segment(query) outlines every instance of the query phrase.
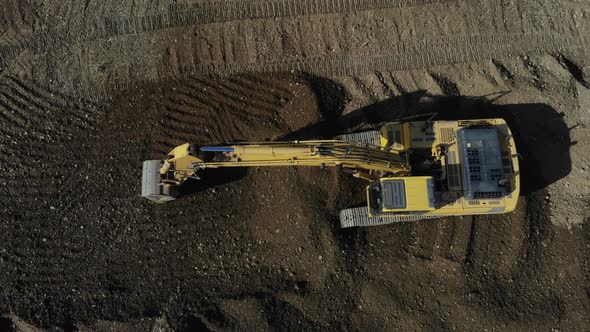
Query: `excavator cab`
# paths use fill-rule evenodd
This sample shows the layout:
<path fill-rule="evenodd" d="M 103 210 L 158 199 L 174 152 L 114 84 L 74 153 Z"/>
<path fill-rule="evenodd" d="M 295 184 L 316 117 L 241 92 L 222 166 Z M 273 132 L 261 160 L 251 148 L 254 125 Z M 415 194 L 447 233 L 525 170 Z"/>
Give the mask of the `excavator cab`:
<path fill-rule="evenodd" d="M 418 213 L 435 210 L 434 185 L 434 179 L 430 176 L 417 176 L 415 177 L 386 177 L 375 181 L 367 187 L 367 199 L 370 216 L 378 216 L 387 213 L 409 213 L 407 212 Z"/>

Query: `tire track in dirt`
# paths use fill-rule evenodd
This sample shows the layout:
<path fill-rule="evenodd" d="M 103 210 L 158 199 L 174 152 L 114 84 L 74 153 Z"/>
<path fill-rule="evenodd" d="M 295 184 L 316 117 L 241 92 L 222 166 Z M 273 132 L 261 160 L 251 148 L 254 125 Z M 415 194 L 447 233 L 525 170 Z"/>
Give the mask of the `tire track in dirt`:
<path fill-rule="evenodd" d="M 82 31 L 71 29 L 71 25 L 67 25 L 63 30 L 43 32 L 25 40 L 21 40 L 16 44 L 0 47 L 0 57 L 5 59 L 14 58 L 25 49 L 31 49 L 36 52 L 49 50 L 83 42 L 125 35 L 132 35 L 174 28 L 240 20 L 245 20 L 338 13 L 351 13 L 363 11 L 423 5 L 454 0 L 315 0 L 265 0 L 248 2 L 231 0 L 222 0 L 187 4 L 171 4 L 166 11 L 156 14 L 125 17 L 115 17 L 91 24 L 90 27 L 82 27 Z M 110 15 L 100 15 L 104 17 Z M 70 17 L 73 15 L 64 15 Z"/>
<path fill-rule="evenodd" d="M 161 35 L 163 45 L 145 50 L 146 43 L 143 38 L 130 36 L 94 45 L 86 45 L 74 52 L 75 61 L 71 61 L 72 55 L 49 53 L 38 57 L 33 68 L 43 68 L 45 62 L 54 64 L 57 70 L 47 73 L 38 69 L 31 72 L 48 76 L 37 79 L 59 87 L 60 77 L 55 76 L 61 72 L 70 73 L 77 79 L 62 83 L 60 89 L 73 91 L 84 98 L 106 99 L 113 92 L 131 87 L 136 83 L 183 78 L 198 75 L 219 75 L 224 76 L 247 72 L 300 71 L 333 75 L 360 75 L 373 70 L 370 68 L 397 70 L 421 68 L 433 65 L 468 62 L 530 52 L 543 52 L 558 49 L 578 51 L 587 49 L 588 37 L 578 37 L 586 25 L 569 18 L 577 15 L 577 11 L 571 8 L 551 19 L 554 23 L 537 25 L 535 19 L 544 9 L 524 10 L 518 6 L 501 11 L 500 0 L 492 0 L 479 6 L 461 2 L 447 1 L 426 6 L 421 10 L 411 7 L 384 11 L 389 19 L 382 22 L 375 22 L 382 28 L 373 29 L 366 23 L 369 13 L 356 14 L 345 20 L 336 15 L 326 20 L 315 20 L 310 16 L 304 17 L 308 24 L 299 19 L 277 26 L 273 19 L 256 22 L 240 20 L 222 25 L 210 24 L 202 27 L 193 34 L 181 31 L 169 31 L 174 37 L 174 41 Z M 145 51 L 144 59 L 139 61 L 129 53 L 122 55 L 114 50 L 136 44 L 138 53 Z M 466 14 L 451 18 L 437 14 L 447 7 Z M 327 30 L 332 32 L 323 34 L 323 39 L 306 38 Z M 411 25 L 415 35 L 408 35 L 403 27 Z M 458 31 L 448 20 L 460 19 Z M 506 15 L 510 15 L 513 26 L 505 26 Z M 366 33 L 354 33 L 355 29 Z M 20 71 L 10 67 L 11 72 Z"/>
<path fill-rule="evenodd" d="M 473 217 L 440 218 L 435 220 L 429 220 L 413 222 L 406 222 L 398 224 L 400 233 L 395 239 L 399 238 L 399 251 L 407 255 L 421 259 L 430 260 L 436 260 L 442 258 L 447 259 L 458 264 L 463 264 L 466 258 L 468 251 L 468 244 L 470 236 L 470 226 L 473 221 Z"/>
<path fill-rule="evenodd" d="M 8 162 L 4 165 L 8 171 L 7 184 L 12 190 L 11 194 L 16 194 L 20 197 L 25 198 L 29 197 L 35 200 L 57 195 L 55 185 L 60 182 L 59 170 L 44 167 L 55 158 L 68 153 L 67 146 L 73 132 L 91 130 L 95 124 L 100 111 L 79 102 L 73 102 L 54 92 L 46 90 L 29 82 L 24 82 L 12 77 L 5 77 L 5 83 L 0 86 L 0 117 L 11 121 L 12 125 L 3 127 L 3 131 L 7 134 L 0 141 L 1 148 L 0 153 L 2 159 Z M 22 185 L 23 181 L 31 181 L 26 185 Z"/>
<path fill-rule="evenodd" d="M 588 39 L 574 40 L 560 36 L 534 35 L 494 35 L 490 36 L 472 36 L 449 38 L 417 42 L 405 42 L 391 49 L 386 48 L 367 54 L 345 54 L 332 57 L 296 60 L 257 64 L 252 63 L 242 64 L 225 64 L 200 66 L 195 69 L 198 73 L 224 75 L 242 71 L 251 72 L 296 71 L 302 71 L 328 75 L 356 75 L 373 71 L 383 71 L 416 69 L 448 64 L 480 61 L 486 59 L 497 58 L 509 55 L 532 53 L 543 53 L 562 48 L 571 48 L 576 51 L 584 51 L 584 45 L 588 45 Z"/>
<path fill-rule="evenodd" d="M 13 125 L 2 128 L 8 134 L 20 137 L 34 135 L 37 142 L 45 143 L 59 126 L 75 128 L 81 130 L 92 127 L 94 122 L 93 118 L 98 115 L 98 110 L 88 108 L 86 112 L 81 112 L 81 103 L 69 101 L 62 95 L 56 92 L 46 90 L 33 83 L 23 81 L 11 76 L 3 78 L 4 83 L 0 84 L 0 117 Z M 34 133 L 28 133 L 32 129 Z M 36 142 L 29 142 L 30 145 Z"/>
<path fill-rule="evenodd" d="M 286 124 L 277 114 L 293 96 L 293 92 L 278 88 L 272 88 L 273 82 L 266 82 L 250 77 L 235 76 L 225 80 L 191 78 L 180 84 L 175 84 L 173 89 L 163 99 L 162 103 L 161 129 L 155 136 L 158 148 L 162 153 L 166 153 L 173 147 L 184 142 L 207 143 L 218 141 L 252 140 L 251 133 L 260 125 L 286 129 Z M 268 101 L 262 101 L 261 96 L 266 93 Z M 259 83 L 268 88 L 262 90 Z"/>
<path fill-rule="evenodd" d="M 570 59 L 563 54 L 559 53 L 553 56 L 559 62 L 561 66 L 569 72 L 576 81 L 586 88 L 590 89 L 590 83 L 583 70 L 580 65 L 576 64 L 572 59 Z"/>
<path fill-rule="evenodd" d="M 251 73 L 286 72 L 305 72 L 319 75 L 338 76 L 356 76 L 378 71 L 384 72 L 427 68 L 444 65 L 483 61 L 521 55 L 552 53 L 559 50 L 584 55 L 590 45 L 590 38 L 586 37 L 577 38 L 566 36 L 540 33 L 538 34 L 513 34 L 458 36 L 428 40 L 409 40 L 366 53 L 362 52 L 344 53 L 321 57 L 297 58 L 286 58 L 280 61 L 219 63 L 197 64 L 191 68 L 186 66 L 180 71 L 158 72 L 158 76 L 147 79 L 147 83 L 152 83 L 192 76 L 219 76 L 224 77 L 238 74 Z M 140 84 L 136 80 L 130 81 L 125 75 L 121 74 L 110 80 L 102 87 L 99 82 L 83 82 L 79 93 L 90 96 L 97 95 L 96 91 L 107 91 L 98 95 L 107 96 L 112 92 Z"/>
<path fill-rule="evenodd" d="M 72 149 L 77 143 L 71 141 L 77 133 L 92 131 L 101 112 L 98 106 L 83 100 L 74 101 L 54 91 L 49 90 L 33 82 L 26 82 L 14 77 L 3 76 L 0 86 L 0 117 L 18 119 L 16 124 L 2 126 L 8 135 L 0 135 L 0 167 L 3 173 L 1 195 L 5 203 L 3 211 L 3 228 L 20 230 L 9 235 L 4 233 L 0 252 L 0 258 L 10 263 L 11 268 L 0 273 L 7 286 L 17 290 L 36 288 L 40 284 L 48 285 L 45 294 L 50 297 L 64 297 L 63 289 L 74 292 L 93 285 L 80 274 L 93 250 L 80 245 L 79 228 L 69 227 L 68 212 L 63 210 L 70 203 L 80 199 L 79 189 L 83 187 L 76 172 L 81 170 Z M 70 242 L 54 242 L 59 233 L 68 237 Z M 19 303 L 13 303 L 13 308 L 19 308 Z"/>
<path fill-rule="evenodd" d="M 2 0 L 2 11 L 0 11 L 0 40 L 4 39 L 4 34 L 9 30 L 19 30 L 25 28 L 30 28 L 34 25 L 35 21 L 39 19 L 34 5 L 28 1 L 10 0 Z M 16 37 L 16 42 L 19 42 L 20 38 Z"/>
<path fill-rule="evenodd" d="M 171 5 L 167 12 L 154 15 L 115 19 L 110 20 L 105 22 L 106 30 L 110 36 L 129 34 L 135 34 L 168 28 L 232 21 L 295 16 L 306 16 L 322 14 L 342 13 L 425 5 L 428 4 L 454 0 L 399 0 L 395 1 L 387 0 L 271 0 L 247 2 L 229 0 L 231 1 L 215 1 L 188 5 L 184 4 Z"/>

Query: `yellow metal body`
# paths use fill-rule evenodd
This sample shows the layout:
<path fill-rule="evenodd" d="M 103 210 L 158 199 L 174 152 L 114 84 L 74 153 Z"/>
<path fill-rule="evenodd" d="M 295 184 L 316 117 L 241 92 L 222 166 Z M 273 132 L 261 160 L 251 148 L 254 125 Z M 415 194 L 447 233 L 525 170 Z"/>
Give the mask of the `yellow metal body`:
<path fill-rule="evenodd" d="M 174 179 L 179 183 L 183 182 L 189 177 L 194 175 L 194 169 L 193 164 L 202 163 L 203 161 L 196 157 L 189 154 L 189 143 L 186 143 L 176 147 L 168 153 L 167 157 L 164 161 L 164 163 L 160 170 L 160 174 L 163 175 L 167 174 L 171 170 L 171 166 L 174 165 L 173 171 L 174 173 Z"/>
<path fill-rule="evenodd" d="M 252 142 L 223 146 L 227 151 L 219 152 L 215 159 L 206 161 L 195 156 L 190 153 L 190 144 L 184 144 L 174 148 L 168 155 L 159 173 L 165 174 L 171 170 L 174 164 L 174 179 L 177 183 L 181 183 L 194 174 L 195 170 L 207 168 L 234 167 L 285 166 L 317 166 L 334 167 L 338 166 L 352 171 L 355 176 L 372 180 L 380 177 L 385 173 L 399 175 L 410 175 L 410 168 L 407 162 L 396 151 L 387 151 L 374 147 L 355 145 L 337 140 L 324 140 L 320 141 L 265 142 L 260 143 Z"/>
<path fill-rule="evenodd" d="M 430 211 L 435 209 L 433 199 L 429 194 L 428 190 L 429 182 L 433 178 L 429 176 L 414 176 L 412 177 L 392 177 L 382 178 L 377 180 L 382 184 L 392 181 L 397 181 L 395 180 L 403 181 L 406 200 L 404 207 L 396 208 L 384 208 L 380 209 L 382 213 L 397 213 L 411 211 Z M 370 185 L 367 188 L 367 197 L 369 198 Z M 370 215 L 373 215 L 370 208 Z"/>
<path fill-rule="evenodd" d="M 516 147 L 508 125 L 501 119 L 483 119 L 477 120 L 442 121 L 424 121 L 389 123 L 380 128 L 378 146 L 335 140 L 320 140 L 281 142 L 258 142 L 232 143 L 221 146 L 199 147 L 187 143 L 174 148 L 167 156 L 159 170 L 163 187 L 179 186 L 199 170 L 209 168 L 269 166 L 301 166 L 340 167 L 358 177 L 373 181 L 367 188 L 367 196 L 369 216 L 390 217 L 427 217 L 505 213 L 515 210 L 519 194 L 520 178 Z M 435 165 L 436 172 L 426 174 L 411 160 L 413 156 L 421 156 L 419 160 Z M 484 155 L 474 159 L 471 153 L 478 149 Z M 496 174 L 485 168 L 494 164 Z M 482 191 L 482 183 L 489 188 Z M 490 187 L 495 188 L 500 191 L 489 191 Z M 148 192 L 144 197 L 150 199 Z"/>
<path fill-rule="evenodd" d="M 389 123 L 381 128 L 381 145 L 383 149 L 389 149 L 399 152 L 424 149 L 430 150 L 434 158 L 440 160 L 442 166 L 443 178 L 448 185 L 447 191 L 438 193 L 437 204 L 434 209 L 425 209 L 424 206 L 395 211 L 384 209 L 380 212 L 381 217 L 407 215 L 442 216 L 491 214 L 512 212 L 516 207 L 519 195 L 520 181 L 520 174 L 517 151 L 511 131 L 503 119 L 479 119 L 471 120 L 422 122 Z M 502 152 L 506 178 L 505 178 L 508 194 L 501 197 L 487 198 L 465 198 L 465 181 L 466 165 L 461 164 L 459 157 L 461 153 L 456 134 L 462 129 L 474 126 L 490 126 L 498 130 Z M 418 186 L 417 192 L 413 188 L 417 183 L 411 177 L 402 179 L 407 182 L 406 188 L 411 188 L 405 193 L 410 197 L 423 201 L 426 196 L 426 188 L 423 184 Z M 374 210 L 369 206 L 369 215 L 375 215 Z M 422 192 L 422 198 L 416 197 L 417 193 Z M 442 146 L 445 150 L 444 155 L 440 152 Z M 384 178 L 379 181 L 389 180 Z"/>

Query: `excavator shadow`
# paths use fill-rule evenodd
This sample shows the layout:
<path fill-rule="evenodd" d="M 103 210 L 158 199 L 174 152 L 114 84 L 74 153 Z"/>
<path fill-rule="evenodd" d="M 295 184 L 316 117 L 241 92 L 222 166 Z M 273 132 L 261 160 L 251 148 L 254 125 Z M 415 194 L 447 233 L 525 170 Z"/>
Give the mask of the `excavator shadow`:
<path fill-rule="evenodd" d="M 513 133 L 520 157 L 521 183 L 521 194 L 525 195 L 548 186 L 569 174 L 571 169 L 570 147 L 577 143 L 570 140 L 570 131 L 574 128 L 568 128 L 564 120 L 564 114 L 558 112 L 550 106 L 542 103 L 514 104 L 495 104 L 494 102 L 507 93 L 477 97 L 432 95 L 420 90 L 385 100 L 343 115 L 331 114 L 318 123 L 312 124 L 278 138 L 280 140 L 330 139 L 339 134 L 378 128 L 388 122 L 403 120 L 450 120 L 488 118 L 502 118 L 507 121 Z M 202 180 L 190 180 L 181 187 L 182 196 L 238 180 L 246 175 L 247 170 L 240 168 L 225 168 L 223 169 L 209 169 L 200 174 Z"/>
<path fill-rule="evenodd" d="M 205 169 L 198 172 L 199 179 L 189 178 L 180 188 L 180 196 L 183 196 L 192 194 L 222 185 L 237 181 L 246 176 L 248 170 L 244 168 L 220 168 L 216 169 Z"/>
<path fill-rule="evenodd" d="M 521 193 L 525 195 L 548 186 L 569 174 L 571 167 L 570 147 L 577 143 L 570 140 L 570 131 L 576 127 L 569 128 L 564 121 L 564 113 L 560 113 L 548 105 L 540 103 L 516 104 L 494 104 L 496 100 L 508 93 L 506 92 L 481 97 L 443 96 L 430 95 L 425 91 L 417 91 L 379 102 L 344 115 L 332 121 L 320 122 L 284 136 L 280 139 L 291 139 L 330 138 L 341 133 L 347 133 L 377 128 L 388 122 L 404 119 L 410 120 L 415 119 L 450 120 L 488 118 L 503 118 L 509 125 L 513 133 L 519 155 L 521 175 Z"/>
<path fill-rule="evenodd" d="M 565 114 L 558 112 L 547 104 L 537 103 L 496 105 L 492 100 L 485 97 L 472 98 L 450 97 L 433 97 L 431 105 L 422 111 L 426 113 L 434 112 L 438 114 L 436 118 L 441 120 L 501 117 L 507 122 L 513 133 L 519 157 L 521 176 L 521 194 L 525 195 L 546 187 L 570 174 L 571 166 L 570 146 L 577 144 L 571 141 L 570 132 L 573 128 L 569 128 L 564 121 Z"/>

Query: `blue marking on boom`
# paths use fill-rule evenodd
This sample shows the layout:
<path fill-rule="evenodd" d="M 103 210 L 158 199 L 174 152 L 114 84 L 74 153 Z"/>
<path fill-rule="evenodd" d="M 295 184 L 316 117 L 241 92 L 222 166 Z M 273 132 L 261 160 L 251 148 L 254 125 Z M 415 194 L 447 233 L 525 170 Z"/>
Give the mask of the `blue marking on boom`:
<path fill-rule="evenodd" d="M 234 150 L 234 148 L 232 147 L 218 146 L 212 146 L 208 147 L 201 147 L 200 149 L 201 151 L 212 152 L 233 152 Z"/>

